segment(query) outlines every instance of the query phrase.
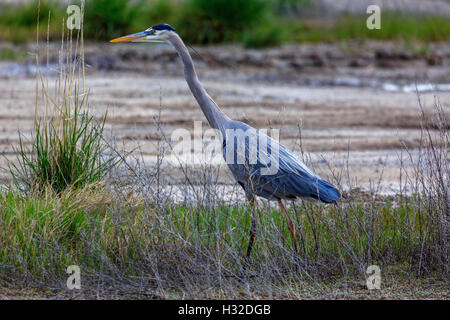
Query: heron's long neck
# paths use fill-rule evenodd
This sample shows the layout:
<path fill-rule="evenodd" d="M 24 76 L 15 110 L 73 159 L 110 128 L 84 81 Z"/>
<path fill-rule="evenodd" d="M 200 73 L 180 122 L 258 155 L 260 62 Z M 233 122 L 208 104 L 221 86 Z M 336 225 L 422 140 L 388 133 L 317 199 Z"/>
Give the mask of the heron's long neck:
<path fill-rule="evenodd" d="M 193 95 L 197 101 L 208 121 L 210 126 L 223 132 L 224 128 L 223 125 L 230 120 L 218 107 L 203 87 L 198 79 L 193 63 L 192 59 L 185 45 L 182 40 L 176 33 L 170 36 L 170 41 L 178 53 L 184 65 L 184 72 L 185 78 Z"/>

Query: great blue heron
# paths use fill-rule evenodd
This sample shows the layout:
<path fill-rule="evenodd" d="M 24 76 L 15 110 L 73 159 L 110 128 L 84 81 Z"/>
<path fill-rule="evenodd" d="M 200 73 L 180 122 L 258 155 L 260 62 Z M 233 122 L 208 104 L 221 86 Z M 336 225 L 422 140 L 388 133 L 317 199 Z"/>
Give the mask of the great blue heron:
<path fill-rule="evenodd" d="M 246 255 L 247 260 L 250 255 L 256 235 L 256 222 L 254 214 L 255 195 L 271 200 L 277 200 L 282 212 L 286 218 L 292 241 L 293 249 L 297 252 L 295 229 L 291 220 L 283 204 L 282 199 L 311 198 L 327 203 L 332 203 L 340 198 L 340 194 L 336 187 L 319 177 L 311 170 L 286 147 L 261 132 L 242 122 L 232 120 L 224 114 L 202 86 L 197 76 L 192 59 L 182 39 L 172 27 L 166 24 L 160 24 L 149 28 L 145 31 L 114 39 L 110 42 L 163 42 L 170 43 L 176 50 L 184 65 L 184 75 L 190 89 L 212 128 L 217 129 L 221 134 L 223 141 L 223 153 L 228 166 L 237 182 L 242 186 L 251 205 L 251 222 L 250 237 Z M 264 175 L 263 170 L 268 169 L 272 164 L 267 161 L 268 156 L 277 160 L 276 171 Z M 257 154 L 255 161 L 250 160 L 252 144 L 256 144 Z M 250 130 L 257 139 L 254 140 L 247 134 Z M 227 153 L 232 146 L 232 154 L 231 161 Z M 266 141 L 263 150 L 261 141 Z M 246 135 L 244 139 L 240 139 L 239 135 Z M 235 135 L 229 135 L 230 130 Z"/>

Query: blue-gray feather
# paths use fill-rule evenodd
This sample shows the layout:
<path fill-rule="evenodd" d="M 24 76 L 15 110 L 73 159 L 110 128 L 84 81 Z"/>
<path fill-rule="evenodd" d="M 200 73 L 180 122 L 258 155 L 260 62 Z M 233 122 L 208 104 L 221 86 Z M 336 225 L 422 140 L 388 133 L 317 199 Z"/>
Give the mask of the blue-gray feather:
<path fill-rule="evenodd" d="M 235 132 L 241 131 L 254 130 L 258 138 L 256 139 L 257 153 L 256 163 L 251 163 L 250 158 L 250 148 L 251 140 L 247 134 L 240 140 L 237 134 L 227 137 L 224 133 L 223 150 L 225 159 L 233 175 L 239 184 L 243 187 L 249 198 L 253 198 L 256 195 L 269 199 L 295 199 L 298 197 L 315 199 L 326 203 L 330 203 L 334 202 L 340 198 L 340 194 L 336 187 L 319 177 L 314 173 L 288 149 L 284 146 L 261 132 L 244 123 L 237 121 L 230 121 L 225 129 L 231 130 Z M 267 153 L 265 160 L 269 156 L 278 154 L 278 170 L 273 175 L 262 174 L 261 170 L 266 169 L 273 164 L 262 160 L 263 153 Z M 245 150 L 244 163 L 238 163 L 238 152 Z M 233 159 L 227 159 L 227 148 L 229 148 L 233 143 Z M 260 141 L 267 141 L 266 145 L 260 146 Z M 241 146 L 238 145 L 244 143 L 246 144 Z"/>

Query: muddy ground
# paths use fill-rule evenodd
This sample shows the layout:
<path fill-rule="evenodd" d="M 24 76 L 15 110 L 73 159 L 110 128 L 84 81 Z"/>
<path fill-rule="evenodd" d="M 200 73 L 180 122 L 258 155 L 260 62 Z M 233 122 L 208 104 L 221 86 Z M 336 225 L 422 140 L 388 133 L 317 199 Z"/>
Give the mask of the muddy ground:
<path fill-rule="evenodd" d="M 449 117 L 450 95 L 450 43 L 430 44 L 423 48 L 390 43 L 362 42 L 350 42 L 344 44 L 294 45 L 260 51 L 243 49 L 236 46 L 197 48 L 201 58 L 193 52 L 200 80 L 225 113 L 234 119 L 244 121 L 258 128 L 279 128 L 281 141 L 301 156 L 305 157 L 316 172 L 327 178 L 333 176 L 332 172 L 345 173 L 352 181 L 351 185 L 369 189 L 381 181 L 382 193 L 395 193 L 399 191 L 400 158 L 407 156 L 402 150 L 406 145 L 414 155 L 421 137 L 418 97 L 415 91 L 417 83 L 423 105 L 431 112 L 434 100 L 439 99 Z M 176 54 L 169 47 L 144 45 L 87 44 L 85 57 L 87 65 L 86 84 L 92 109 L 98 114 L 108 110 L 107 131 L 115 137 L 118 147 L 128 149 L 140 145 L 147 167 L 154 165 L 161 136 L 155 124 L 156 116 L 167 135 L 179 128 L 193 129 L 195 120 L 206 121 L 191 94 L 183 77 L 182 66 Z M 18 145 L 18 130 L 28 134 L 33 127 L 36 85 L 34 63 L 27 61 L 14 62 L 4 61 L 0 64 L 0 149 L 2 154 L 11 160 L 15 156 L 13 147 Z M 59 44 L 50 44 L 50 89 L 54 83 Z M 221 167 L 225 175 L 219 181 L 225 184 L 233 183 L 222 162 Z M 14 49 L 33 52 L 37 50 L 33 45 Z M 0 174 L 3 182 L 7 183 L 10 175 L 5 171 Z M 41 58 L 41 71 L 45 72 L 45 58 Z M 344 187 L 349 188 L 349 181 L 343 181 Z M 6 160 L 2 159 L 0 165 L 5 168 Z"/>

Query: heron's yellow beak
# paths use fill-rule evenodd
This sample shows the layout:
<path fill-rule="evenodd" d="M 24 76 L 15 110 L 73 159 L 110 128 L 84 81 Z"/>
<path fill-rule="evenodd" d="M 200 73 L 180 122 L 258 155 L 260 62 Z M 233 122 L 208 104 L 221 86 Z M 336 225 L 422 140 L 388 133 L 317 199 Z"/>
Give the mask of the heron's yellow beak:
<path fill-rule="evenodd" d="M 110 40 L 111 43 L 126 42 L 134 42 L 143 41 L 146 39 L 147 35 L 145 32 L 141 32 L 133 34 L 117 38 Z"/>

